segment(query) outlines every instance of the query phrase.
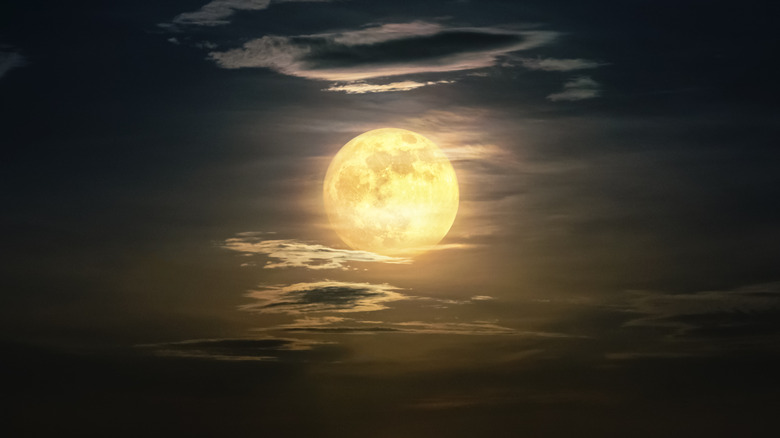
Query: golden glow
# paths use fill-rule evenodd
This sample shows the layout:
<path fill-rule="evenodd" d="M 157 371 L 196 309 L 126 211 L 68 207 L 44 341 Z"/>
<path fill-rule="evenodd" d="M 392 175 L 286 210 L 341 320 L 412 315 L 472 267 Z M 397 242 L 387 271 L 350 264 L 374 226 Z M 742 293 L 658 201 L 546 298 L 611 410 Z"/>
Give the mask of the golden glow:
<path fill-rule="evenodd" d="M 327 171 L 323 188 L 325 208 L 331 223 L 342 240 L 353 249 L 364 250 L 386 255 L 418 254 L 435 245 L 447 234 L 457 214 L 459 199 L 458 183 L 453 167 L 442 151 L 431 141 L 419 134 L 404 129 L 384 128 L 366 132 L 348 142 L 334 157 Z"/>

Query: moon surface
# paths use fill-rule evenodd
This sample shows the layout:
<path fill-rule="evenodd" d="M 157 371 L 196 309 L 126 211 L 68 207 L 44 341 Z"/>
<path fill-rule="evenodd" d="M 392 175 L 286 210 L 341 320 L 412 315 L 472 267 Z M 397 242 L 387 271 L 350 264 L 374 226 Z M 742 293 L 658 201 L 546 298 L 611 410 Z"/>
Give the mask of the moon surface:
<path fill-rule="evenodd" d="M 459 202 L 459 189 L 455 172 L 450 162 L 438 146 L 420 134 L 403 129 L 383 128 L 366 132 L 354 138 L 341 148 L 330 164 L 324 182 L 323 190 L 325 210 L 337 234 L 350 248 L 392 256 L 417 254 L 429 249 L 440 242 L 450 229 L 457 214 Z"/>

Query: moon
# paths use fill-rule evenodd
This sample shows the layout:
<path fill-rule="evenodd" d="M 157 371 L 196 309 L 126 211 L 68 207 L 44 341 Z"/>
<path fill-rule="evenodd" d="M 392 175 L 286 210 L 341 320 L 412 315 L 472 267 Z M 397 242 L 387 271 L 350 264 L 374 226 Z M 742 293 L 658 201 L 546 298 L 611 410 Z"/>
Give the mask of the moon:
<path fill-rule="evenodd" d="M 453 166 L 439 147 L 424 136 L 408 130 L 393 128 L 383 128 L 366 132 L 354 138 L 342 147 L 332 160 L 327 171 L 323 186 L 324 204 L 327 215 L 336 233 L 350 248 L 392 256 L 420 254 L 438 244 L 449 231 L 457 214 L 459 203 L 459 186 Z"/>

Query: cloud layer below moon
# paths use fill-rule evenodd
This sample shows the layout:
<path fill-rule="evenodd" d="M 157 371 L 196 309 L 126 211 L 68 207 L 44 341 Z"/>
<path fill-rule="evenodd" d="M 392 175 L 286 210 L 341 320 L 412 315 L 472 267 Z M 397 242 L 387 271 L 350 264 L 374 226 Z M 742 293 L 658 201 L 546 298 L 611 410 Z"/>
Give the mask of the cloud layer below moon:
<path fill-rule="evenodd" d="M 226 240 L 222 246 L 226 249 L 240 253 L 246 256 L 259 255 L 266 255 L 269 259 L 263 267 L 267 269 L 288 268 L 304 268 L 314 270 L 323 270 L 332 269 L 349 270 L 349 262 L 403 264 L 412 263 L 411 259 L 406 258 L 385 256 L 366 251 L 351 250 L 331 248 L 320 244 L 307 243 L 292 239 L 278 239 L 264 240 L 265 234 L 248 232 Z M 249 262 L 244 266 L 249 266 L 253 264 Z"/>
<path fill-rule="evenodd" d="M 386 309 L 386 303 L 411 298 L 398 292 L 399 288 L 388 284 L 375 284 L 332 281 L 326 280 L 318 282 L 293 284 L 286 286 L 268 286 L 261 289 L 249 292 L 247 296 L 253 299 L 257 302 L 244 306 L 240 309 L 264 313 L 299 314 L 317 312 L 368 312 Z"/>

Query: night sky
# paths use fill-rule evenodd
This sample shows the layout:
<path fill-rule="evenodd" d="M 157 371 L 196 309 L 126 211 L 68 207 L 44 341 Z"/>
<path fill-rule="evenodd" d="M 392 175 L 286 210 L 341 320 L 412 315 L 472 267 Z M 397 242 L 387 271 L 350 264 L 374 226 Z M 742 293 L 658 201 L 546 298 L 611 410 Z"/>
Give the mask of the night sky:
<path fill-rule="evenodd" d="M 779 5 L 768 1 L 540 1 L 197 0 L 35 1 L 9 0 L 0 5 L 0 174 L 2 203 L 0 253 L 0 418 L 8 436 L 419 437 L 711 437 L 772 436 L 780 432 L 780 78 Z M 435 142 L 451 160 L 460 184 L 460 206 L 453 227 L 437 248 L 413 257 L 393 257 L 350 249 L 335 233 L 323 208 L 322 185 L 330 161 L 344 144 L 361 133 L 386 126 L 415 131 Z"/>

